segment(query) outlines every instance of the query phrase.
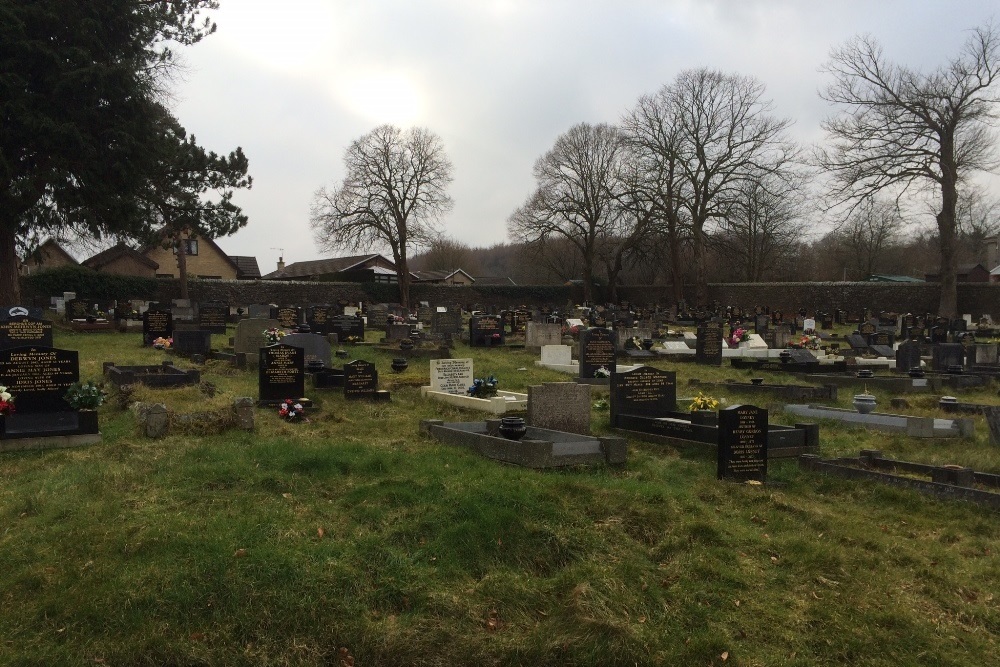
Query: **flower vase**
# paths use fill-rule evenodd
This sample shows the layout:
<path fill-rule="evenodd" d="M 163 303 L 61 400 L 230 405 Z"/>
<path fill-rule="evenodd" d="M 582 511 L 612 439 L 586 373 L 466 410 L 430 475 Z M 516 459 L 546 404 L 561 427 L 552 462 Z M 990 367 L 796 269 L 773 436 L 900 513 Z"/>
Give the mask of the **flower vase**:
<path fill-rule="evenodd" d="M 853 397 L 853 404 L 855 408 L 860 414 L 867 415 L 874 411 L 876 404 L 876 399 L 874 395 L 868 394 L 858 394 Z"/>
<path fill-rule="evenodd" d="M 399 373 L 404 371 L 408 368 L 408 363 L 407 359 L 403 358 L 393 358 L 391 363 L 391 367 L 392 371 Z"/>
<path fill-rule="evenodd" d="M 95 434 L 99 432 L 98 419 L 98 411 L 91 409 L 82 409 L 78 411 L 78 431 L 83 434 Z"/>
<path fill-rule="evenodd" d="M 527 427 L 524 419 L 520 417 L 502 417 L 500 421 L 499 432 L 504 438 L 517 441 L 521 439 L 526 433 Z"/>

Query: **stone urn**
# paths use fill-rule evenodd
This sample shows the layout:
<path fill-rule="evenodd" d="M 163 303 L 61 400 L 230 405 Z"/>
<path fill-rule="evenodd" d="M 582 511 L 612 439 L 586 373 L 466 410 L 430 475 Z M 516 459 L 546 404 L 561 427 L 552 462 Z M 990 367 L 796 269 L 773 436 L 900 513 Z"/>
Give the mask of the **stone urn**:
<path fill-rule="evenodd" d="M 522 417 L 502 417 L 500 421 L 499 432 L 504 438 L 511 440 L 520 440 L 526 433 L 527 427 L 525 421 Z"/>
<path fill-rule="evenodd" d="M 871 369 L 862 369 L 856 372 L 856 377 L 864 379 L 874 378 L 874 371 Z"/>
<path fill-rule="evenodd" d="M 875 410 L 876 404 L 876 400 L 875 396 L 867 393 L 854 395 L 853 400 L 853 405 L 860 414 L 868 414 Z"/>
<path fill-rule="evenodd" d="M 407 339 L 402 339 L 399 343 L 399 348 L 402 350 L 412 350 L 414 346 L 413 340 Z"/>
<path fill-rule="evenodd" d="M 916 379 L 924 378 L 925 374 L 924 370 L 919 366 L 913 366 L 908 372 L 909 377 Z"/>
<path fill-rule="evenodd" d="M 408 360 L 405 358 L 393 358 L 391 364 L 391 368 L 393 372 L 400 373 L 406 370 L 408 366 Z"/>
<path fill-rule="evenodd" d="M 650 338 L 642 339 L 642 348 L 648 351 L 652 349 L 654 345 L 654 339 Z"/>
<path fill-rule="evenodd" d="M 348 353 L 347 351 L 342 349 L 338 349 L 335 353 L 335 356 L 339 358 L 346 358 L 348 357 Z"/>
<path fill-rule="evenodd" d="M 788 363 L 791 359 L 791 354 L 788 350 L 784 350 L 779 353 L 779 358 L 782 363 Z"/>

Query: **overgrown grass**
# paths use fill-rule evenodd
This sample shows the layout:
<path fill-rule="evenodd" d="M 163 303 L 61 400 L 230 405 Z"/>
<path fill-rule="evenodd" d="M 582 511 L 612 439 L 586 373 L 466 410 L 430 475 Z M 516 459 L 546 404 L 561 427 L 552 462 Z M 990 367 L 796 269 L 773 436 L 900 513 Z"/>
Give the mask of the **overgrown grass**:
<path fill-rule="evenodd" d="M 931 499 L 911 492 L 801 473 L 792 461 L 773 464 L 767 487 L 718 483 L 713 460 L 703 454 L 632 441 L 627 467 L 536 471 L 501 465 L 417 435 L 419 419 L 473 420 L 483 417 L 420 399 L 418 386 L 427 382 L 427 363 L 414 361 L 403 375 L 389 372 L 390 354 L 358 346 L 350 351 L 379 365 L 381 385 L 393 391 L 391 404 L 348 403 L 334 390 L 321 391 L 309 424 L 285 424 L 270 410 L 257 410 L 257 432 L 144 439 L 136 433 L 130 414 L 110 405 L 101 408 L 103 443 L 86 448 L 0 455 L 0 665 L 339 665 L 345 647 L 359 665 L 656 665 L 982 665 L 997 653 L 1000 617 L 996 595 L 1000 565 L 999 517 L 975 505 Z M 979 417 L 976 440 L 918 440 L 823 424 L 823 455 L 853 455 L 865 447 L 914 461 L 960 463 L 1000 473 L 1000 460 Z M 101 362 L 157 364 L 164 354 L 139 347 L 137 335 L 56 333 L 56 345 L 80 350 L 83 378 L 99 376 Z M 511 391 L 567 377 L 537 368 L 526 352 L 468 349 L 456 353 L 474 358 L 477 377 L 494 372 Z M 256 374 L 209 363 L 203 375 L 220 389 L 215 402 L 256 393 Z M 749 376 L 745 372 L 655 362 L 676 371 L 682 396 L 691 376 L 705 380 Z M 155 393 L 175 409 L 191 409 L 202 400 L 196 389 Z M 998 402 L 993 388 L 961 394 L 964 401 Z M 911 396 L 913 414 L 938 414 L 933 401 Z M 607 412 L 594 411 L 593 430 L 607 432 Z"/>

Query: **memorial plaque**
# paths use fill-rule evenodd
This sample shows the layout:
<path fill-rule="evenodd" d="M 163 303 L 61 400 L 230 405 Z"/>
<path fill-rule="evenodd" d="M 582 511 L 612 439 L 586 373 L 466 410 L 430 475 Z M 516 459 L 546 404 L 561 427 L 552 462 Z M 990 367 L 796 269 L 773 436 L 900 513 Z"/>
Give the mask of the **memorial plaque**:
<path fill-rule="evenodd" d="M 876 333 L 877 331 L 876 325 L 870 322 L 864 322 L 860 324 L 858 330 L 859 334 L 867 338 L 867 337 L 872 335 Z"/>
<path fill-rule="evenodd" d="M 868 336 L 868 342 L 870 346 L 885 346 L 892 347 L 894 343 L 894 336 L 891 334 L 883 332 L 879 332 Z"/>
<path fill-rule="evenodd" d="M 349 399 L 365 399 L 374 397 L 378 387 L 378 376 L 375 364 L 361 360 L 356 360 L 344 365 L 344 398 Z"/>
<path fill-rule="evenodd" d="M 22 316 L 0 321 L 0 351 L 17 347 L 53 347 L 52 325 L 49 321 L 33 317 Z"/>
<path fill-rule="evenodd" d="M 55 412 L 72 410 L 63 398 L 70 385 L 79 381 L 79 368 L 78 351 L 36 346 L 14 348 L 0 351 L 0 385 L 6 386 L 15 399 L 17 414 L 28 414 L 40 412 Z"/>
<path fill-rule="evenodd" d="M 288 399 L 298 399 L 304 396 L 304 353 L 301 348 L 282 344 L 277 344 L 259 349 L 259 365 L 258 369 L 259 397 L 261 403 L 276 404 Z"/>
<path fill-rule="evenodd" d="M 615 334 L 611 329 L 603 328 L 591 328 L 580 333 L 579 377 L 585 379 L 594 378 L 597 370 L 604 367 L 613 375 L 616 370 L 616 355 Z"/>
<path fill-rule="evenodd" d="M 146 345 L 151 344 L 155 339 L 160 337 L 167 338 L 171 337 L 173 330 L 173 321 L 171 311 L 150 308 L 143 315 L 143 340 Z"/>
<path fill-rule="evenodd" d="M 365 326 L 364 321 L 361 317 L 345 315 L 337 315 L 330 318 L 327 327 L 327 332 L 338 336 L 338 341 L 346 341 L 350 338 L 360 342 L 364 341 L 365 335 Z"/>
<path fill-rule="evenodd" d="M 471 318 L 469 322 L 470 346 L 485 346 L 500 345 L 504 343 L 504 324 L 502 319 L 496 316 L 476 316 Z"/>
<path fill-rule="evenodd" d="M 438 391 L 453 394 L 465 394 L 474 381 L 473 359 L 436 359 L 430 361 L 430 387 L 432 391 Z"/>
<path fill-rule="evenodd" d="M 221 303 L 207 303 L 199 306 L 197 320 L 199 330 L 207 331 L 218 334 L 225 334 L 227 329 L 227 323 L 229 315 L 229 306 Z"/>
<path fill-rule="evenodd" d="M 291 329 L 296 329 L 301 322 L 301 309 L 297 307 L 286 306 L 271 309 L 271 318 L 278 320 L 280 328 Z"/>
<path fill-rule="evenodd" d="M 738 405 L 719 411 L 717 475 L 718 479 L 728 479 L 738 481 L 754 480 L 765 483 L 767 472 L 767 440 L 768 414 L 767 410 L 751 405 Z"/>
<path fill-rule="evenodd" d="M 706 324 L 698 327 L 697 332 L 696 352 L 695 356 L 696 362 L 708 365 L 721 366 L 722 362 L 723 332 L 721 327 L 715 324 Z"/>
<path fill-rule="evenodd" d="M 618 415 L 623 414 L 652 417 L 663 417 L 676 411 L 676 372 L 665 371 L 647 366 L 643 366 L 632 371 L 617 373 L 612 376 L 610 401 L 611 421 L 612 428 L 617 425 L 616 420 Z"/>

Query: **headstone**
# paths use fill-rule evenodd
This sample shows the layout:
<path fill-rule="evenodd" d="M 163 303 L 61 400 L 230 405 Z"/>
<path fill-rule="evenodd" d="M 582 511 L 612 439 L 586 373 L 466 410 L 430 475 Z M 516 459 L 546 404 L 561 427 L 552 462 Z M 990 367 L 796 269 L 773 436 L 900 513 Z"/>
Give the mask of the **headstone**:
<path fill-rule="evenodd" d="M 379 328 L 384 327 L 389 315 L 389 310 L 386 304 L 373 304 L 368 307 L 367 312 L 367 323 L 370 328 Z"/>
<path fill-rule="evenodd" d="M 426 325 L 430 325 L 432 320 L 433 313 L 434 311 L 428 306 L 422 306 L 417 307 L 417 318 L 419 322 Z"/>
<path fill-rule="evenodd" d="M 144 344 L 148 345 L 158 338 L 168 338 L 172 336 L 173 330 L 173 317 L 171 311 L 150 308 L 143 315 L 143 338 Z"/>
<path fill-rule="evenodd" d="M 268 345 L 263 332 L 272 328 L 278 328 L 278 322 L 272 319 L 254 318 L 246 318 L 237 323 L 234 339 L 234 352 L 238 354 L 246 354 L 248 359 L 257 359 L 259 350 Z"/>
<path fill-rule="evenodd" d="M 964 366 L 964 349 L 961 344 L 953 343 L 942 343 L 932 346 L 932 370 L 939 371 L 946 371 L 949 366 Z"/>
<path fill-rule="evenodd" d="M 858 333 L 862 336 L 866 338 L 876 333 L 877 329 L 876 325 L 870 322 L 862 322 L 858 328 Z"/>
<path fill-rule="evenodd" d="M 303 397 L 305 376 L 304 369 L 304 353 L 301 348 L 283 344 L 278 344 L 260 348 L 258 373 L 259 397 L 261 403 L 270 404 L 280 403 L 286 399 L 298 399 Z"/>
<path fill-rule="evenodd" d="M 590 435 L 591 407 L 590 388 L 586 385 L 569 382 L 529 385 L 527 404 L 527 424 L 534 427 L 584 435 Z"/>
<path fill-rule="evenodd" d="M 920 345 L 917 341 L 905 341 L 899 345 L 895 352 L 896 366 L 896 370 L 902 372 L 907 372 L 913 368 L 921 366 Z"/>
<path fill-rule="evenodd" d="M 218 303 L 209 303 L 199 305 L 197 321 L 199 329 L 213 333 L 224 334 L 226 330 L 229 313 L 229 305 Z"/>
<path fill-rule="evenodd" d="M 601 368 L 605 368 L 613 375 L 616 370 L 616 350 L 614 333 L 611 329 L 603 328 L 591 328 L 580 333 L 579 378 L 595 378 L 595 372 Z"/>
<path fill-rule="evenodd" d="M 541 347 L 540 358 L 542 364 L 551 365 L 568 365 L 572 364 L 572 348 L 567 345 L 560 345 L 546 345 Z"/>
<path fill-rule="evenodd" d="M 803 322 L 803 331 L 816 331 L 816 320 L 812 318 L 806 318 Z"/>
<path fill-rule="evenodd" d="M 207 330 L 178 330 L 174 332 L 172 349 L 178 353 L 188 355 L 208 355 L 211 351 L 211 338 L 212 332 Z"/>
<path fill-rule="evenodd" d="M 715 324 L 706 324 L 698 326 L 697 333 L 696 353 L 695 358 L 698 363 L 709 365 L 722 366 L 722 349 L 723 341 L 722 328 Z"/>
<path fill-rule="evenodd" d="M 399 340 L 410 339 L 411 329 L 410 325 L 406 324 L 391 324 L 386 326 L 386 339 L 389 341 L 395 341 Z"/>
<path fill-rule="evenodd" d="M 998 348 L 997 344 L 993 343 L 991 344 L 977 344 L 975 347 L 975 363 L 981 365 L 996 365 L 998 362 Z"/>
<path fill-rule="evenodd" d="M 765 482 L 767 473 L 767 440 L 768 414 L 767 410 L 751 405 L 739 405 L 719 410 L 717 476 L 719 480 L 728 479 L 736 481 L 753 481 Z"/>
<path fill-rule="evenodd" d="M 430 361 L 430 390 L 453 394 L 465 394 L 474 381 L 473 359 L 435 359 Z"/>
<path fill-rule="evenodd" d="M 306 309 L 306 322 L 309 324 L 311 333 L 313 333 L 324 336 L 330 333 L 329 328 L 329 320 L 334 316 L 332 307 L 328 305 L 312 305 Z"/>
<path fill-rule="evenodd" d="M 307 367 L 312 363 L 321 362 L 325 368 L 332 364 L 332 355 L 331 344 L 324 336 L 312 333 L 293 333 L 285 336 L 281 339 L 281 344 L 294 346 L 302 349 L 304 354 L 304 362 Z"/>
<path fill-rule="evenodd" d="M 853 351 L 857 353 L 864 353 L 868 351 L 868 343 L 866 337 L 858 334 L 851 334 L 847 336 L 847 341 Z"/>
<path fill-rule="evenodd" d="M 289 329 L 295 329 L 302 322 L 302 312 L 300 308 L 291 306 L 284 306 L 271 309 L 271 318 L 278 320 L 280 328 Z"/>
<path fill-rule="evenodd" d="M 660 418 L 676 411 L 676 372 L 666 371 L 647 366 L 643 366 L 631 371 L 616 374 L 612 377 L 611 388 L 611 426 L 617 426 L 617 416 L 622 414 Z"/>
<path fill-rule="evenodd" d="M 248 317 L 258 319 L 272 319 L 271 314 L 272 306 L 267 304 L 249 304 L 247 312 Z"/>
<path fill-rule="evenodd" d="M 797 364 L 817 364 L 820 362 L 811 351 L 806 349 L 790 349 L 789 352 L 791 361 Z"/>
<path fill-rule="evenodd" d="M 65 305 L 66 319 L 68 320 L 81 319 L 85 318 L 89 313 L 89 305 L 86 299 L 75 299 L 68 300 Z"/>
<path fill-rule="evenodd" d="M 500 345 L 504 343 L 504 323 L 499 317 L 493 316 L 476 316 L 469 319 L 469 323 L 470 347 Z"/>
<path fill-rule="evenodd" d="M 995 446 L 1000 444 L 1000 406 L 989 406 L 982 409 L 989 428 L 989 443 Z"/>
<path fill-rule="evenodd" d="M 528 322 L 526 327 L 525 346 L 532 348 L 539 348 L 549 345 L 561 345 L 561 326 L 557 324 L 549 324 L 538 322 Z"/>
<path fill-rule="evenodd" d="M 884 332 L 878 332 L 868 337 L 868 343 L 872 346 L 885 346 L 892 347 L 894 343 L 894 335 Z"/>
<path fill-rule="evenodd" d="M 443 311 L 440 310 L 432 314 L 431 321 L 431 332 L 435 334 L 459 334 L 462 330 L 462 321 L 460 312 L 451 310 Z"/>
<path fill-rule="evenodd" d="M 79 352 L 50 347 L 34 346 L 8 349 L 0 351 L 0 385 L 5 386 L 14 397 L 17 414 L 70 411 L 70 407 L 63 398 L 68 387 L 79 380 Z"/>
<path fill-rule="evenodd" d="M 27 317 L 38 319 L 43 319 L 43 313 L 41 308 L 24 306 L 0 306 L 0 322 L 12 319 Z"/>
<path fill-rule="evenodd" d="M 755 315 L 755 322 L 754 326 L 756 334 L 762 334 L 768 330 L 770 326 L 770 316 L 762 313 Z"/>
<path fill-rule="evenodd" d="M 347 341 L 350 339 L 354 341 L 364 341 L 365 337 L 365 327 L 364 320 L 360 317 L 345 315 L 337 315 L 331 317 L 327 324 L 327 333 L 337 334 L 339 341 Z"/>
<path fill-rule="evenodd" d="M 361 360 L 356 360 L 344 365 L 344 398 L 349 399 L 365 399 L 374 397 L 378 389 L 378 376 L 375 364 Z"/>
<path fill-rule="evenodd" d="M 0 320 L 0 351 L 17 347 L 53 347 L 53 334 L 52 325 L 49 321 L 24 315 L 8 319 Z"/>

